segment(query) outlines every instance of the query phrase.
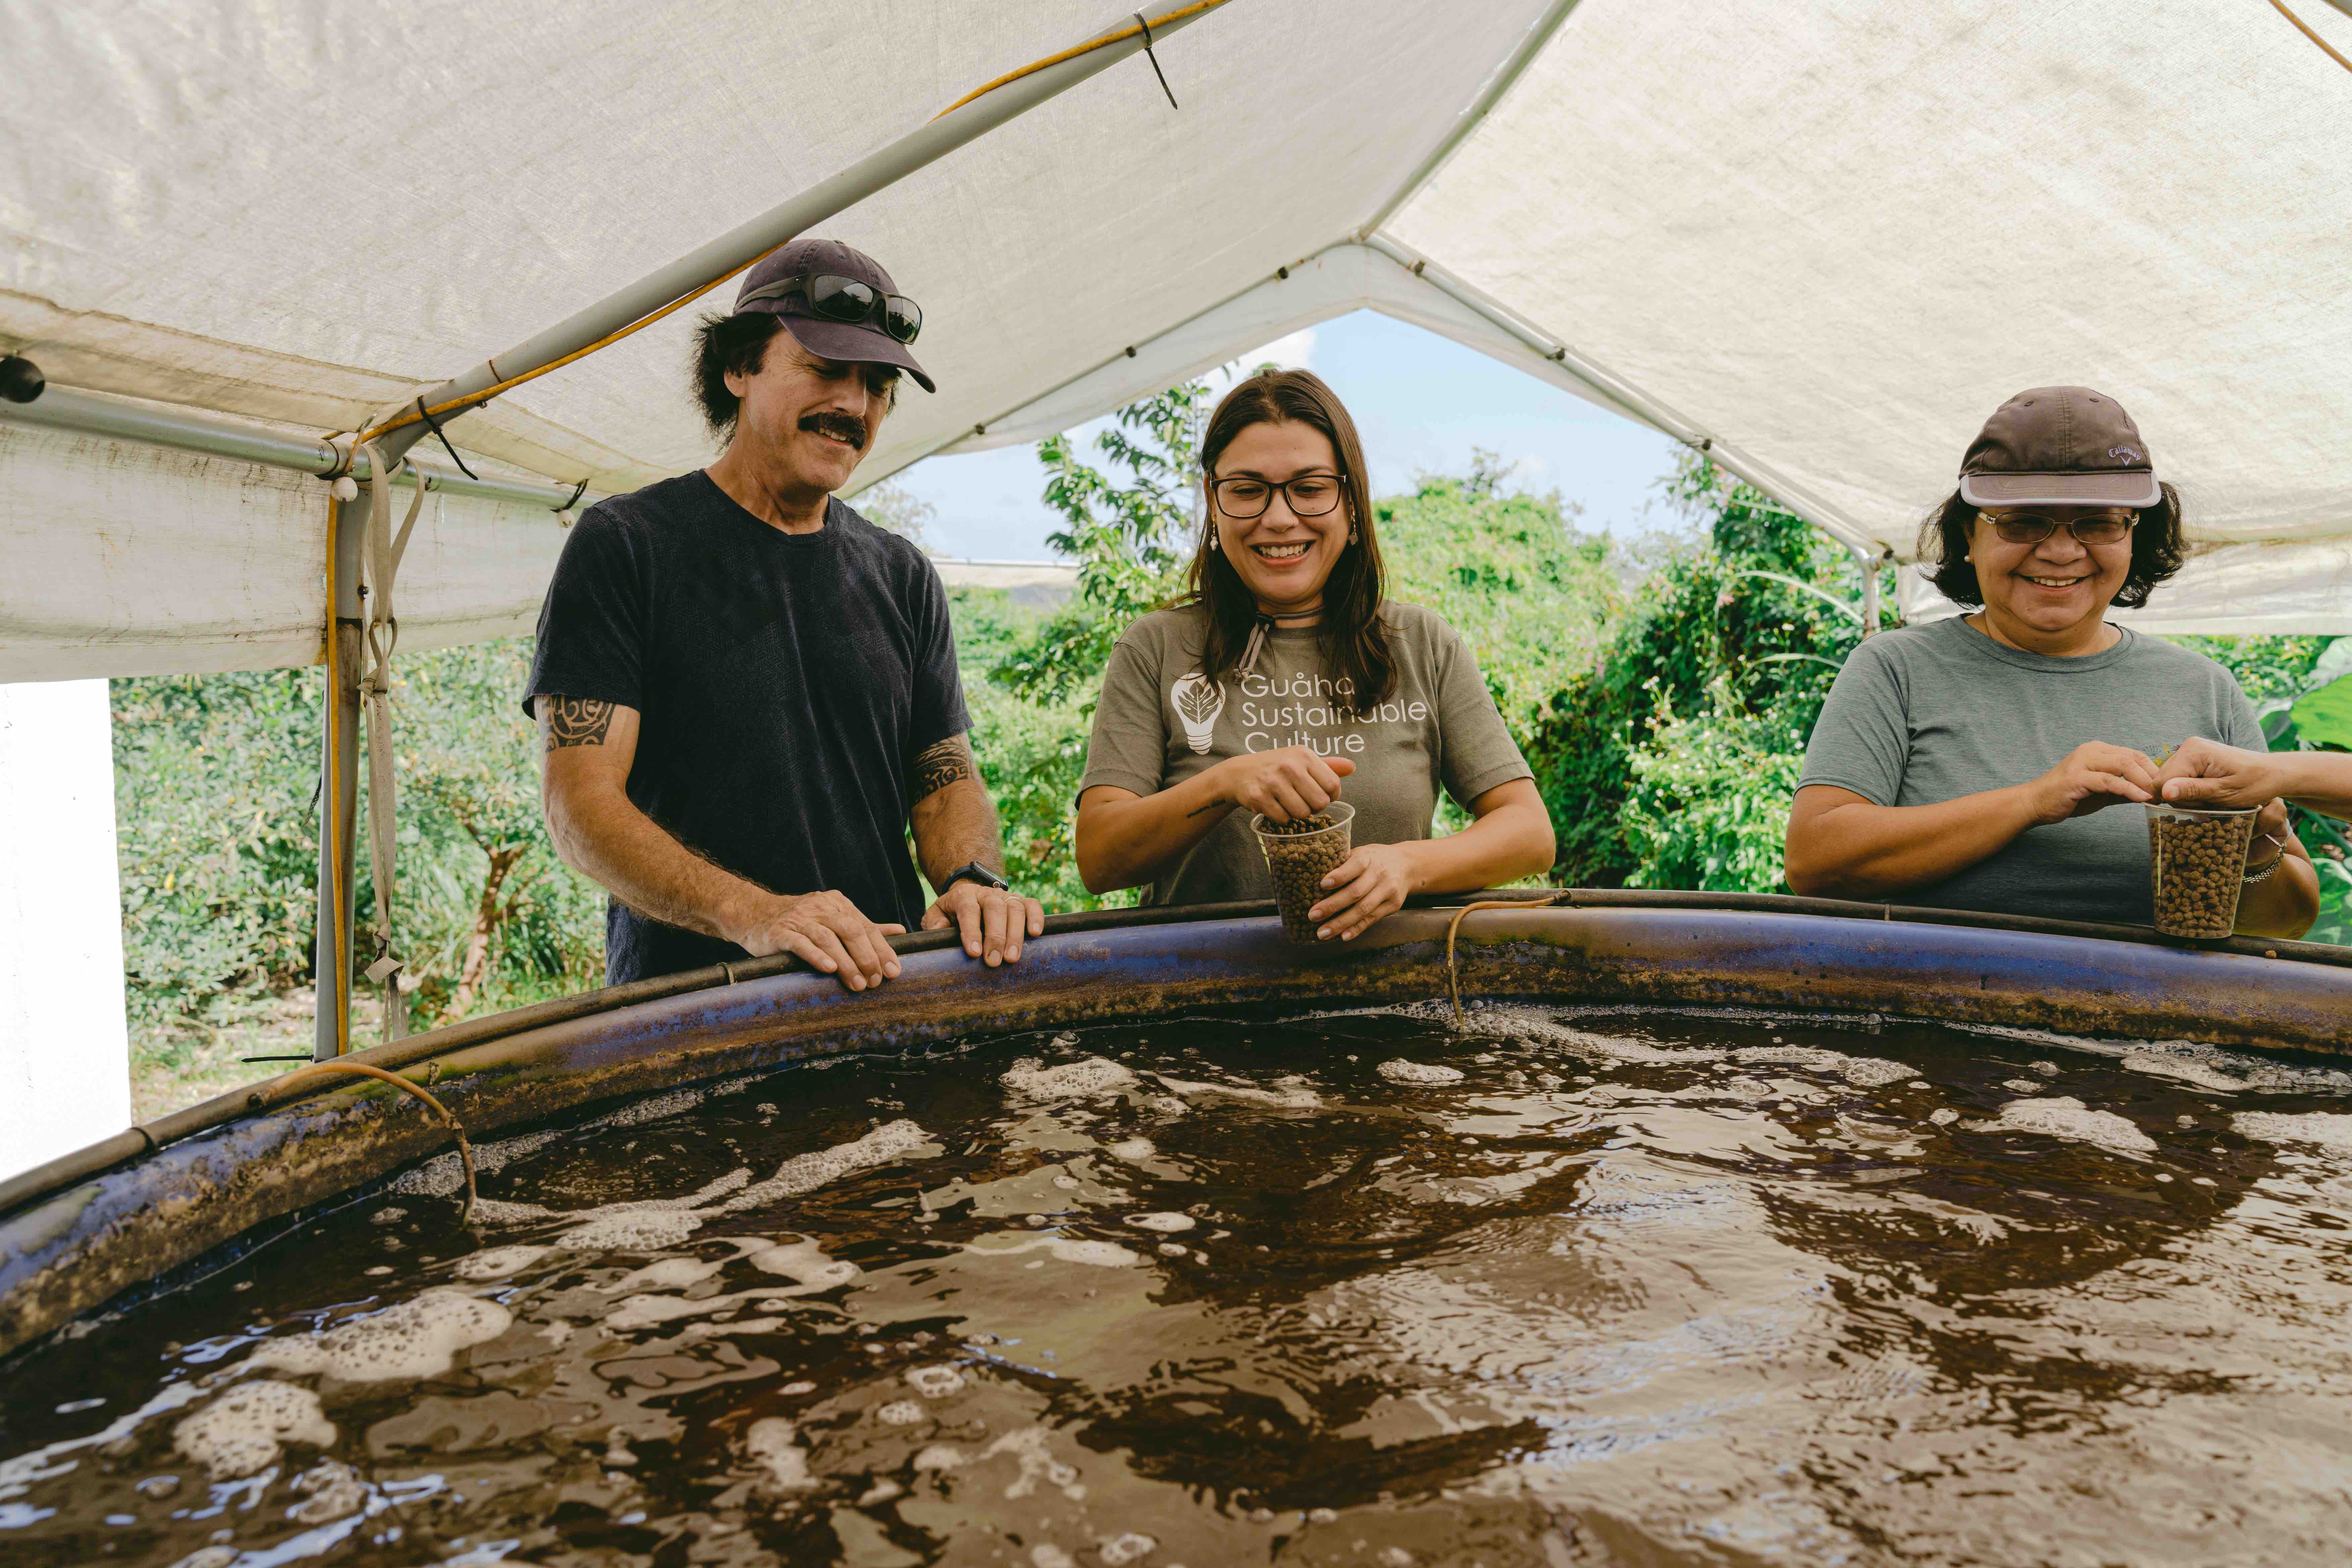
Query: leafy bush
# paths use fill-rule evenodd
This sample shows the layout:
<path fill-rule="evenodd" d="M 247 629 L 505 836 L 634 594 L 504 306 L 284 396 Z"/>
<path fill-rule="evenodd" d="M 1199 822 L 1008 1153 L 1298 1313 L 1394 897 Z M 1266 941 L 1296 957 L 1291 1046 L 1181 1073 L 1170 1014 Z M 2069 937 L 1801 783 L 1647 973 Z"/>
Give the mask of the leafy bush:
<path fill-rule="evenodd" d="M 118 680 L 112 684 L 119 850 L 123 899 L 127 998 L 134 1024 L 150 1033 L 197 1023 L 217 1027 L 260 1014 L 277 994 L 311 978 L 321 672 L 307 669 Z M 602 984 L 604 893 L 559 864 L 539 819 L 534 737 L 518 702 L 531 654 L 528 639 L 397 658 L 394 729 L 402 797 L 394 946 L 418 984 L 409 1002 L 420 1026 Z M 364 803 L 357 870 L 359 944 L 364 953 L 374 892 L 366 858 Z"/>

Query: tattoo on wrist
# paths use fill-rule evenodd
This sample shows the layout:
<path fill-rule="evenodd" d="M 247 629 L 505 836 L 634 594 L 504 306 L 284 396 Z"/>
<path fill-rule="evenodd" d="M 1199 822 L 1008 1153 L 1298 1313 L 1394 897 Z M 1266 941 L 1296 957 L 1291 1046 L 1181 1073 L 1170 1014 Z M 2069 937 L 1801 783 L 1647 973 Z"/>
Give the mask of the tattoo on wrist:
<path fill-rule="evenodd" d="M 945 787 L 977 775 L 968 740 L 962 735 L 955 735 L 940 742 L 919 752 L 910 764 L 911 799 L 921 800 Z"/>
<path fill-rule="evenodd" d="M 541 698 L 547 718 L 546 751 L 604 743 L 615 704 L 604 700 L 551 695 Z"/>

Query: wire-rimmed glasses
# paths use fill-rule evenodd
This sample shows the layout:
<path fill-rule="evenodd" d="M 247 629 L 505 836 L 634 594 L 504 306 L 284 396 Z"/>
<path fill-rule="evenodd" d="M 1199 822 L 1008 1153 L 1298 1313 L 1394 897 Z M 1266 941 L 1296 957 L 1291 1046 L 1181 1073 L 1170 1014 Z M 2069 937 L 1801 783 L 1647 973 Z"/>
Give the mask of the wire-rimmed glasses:
<path fill-rule="evenodd" d="M 2065 528 L 2076 542 L 2086 546 L 2116 543 L 2128 538 L 2138 519 L 2137 512 L 2117 509 L 2065 521 L 2030 511 L 2000 512 L 1985 511 L 1981 514 L 2003 542 L 2017 544 L 2040 544 L 2060 528 Z"/>

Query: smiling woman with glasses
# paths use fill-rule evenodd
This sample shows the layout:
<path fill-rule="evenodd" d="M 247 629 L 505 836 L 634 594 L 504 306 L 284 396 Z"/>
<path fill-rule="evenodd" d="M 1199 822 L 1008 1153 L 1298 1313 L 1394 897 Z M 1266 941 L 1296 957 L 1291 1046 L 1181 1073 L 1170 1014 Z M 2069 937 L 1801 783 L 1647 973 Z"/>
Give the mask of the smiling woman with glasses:
<path fill-rule="evenodd" d="M 1445 622 L 1423 608 L 1389 600 L 1360 438 L 1332 389 L 1307 371 L 1264 371 L 1243 381 L 1219 404 L 1202 437 L 1203 516 L 1187 595 L 1126 628 L 1109 659 L 1079 793 L 1076 859 L 1090 891 L 1149 885 L 1149 903 L 1204 903 L 1271 898 L 1274 887 L 1251 817 L 1286 823 L 1316 816 L 1342 796 L 1354 809 L 1351 854 L 1326 876 L 1311 916 L 1321 940 L 1350 940 L 1417 891 L 1463 891 L 1540 873 L 1552 864 L 1554 839 L 1543 803 L 1469 651 Z M 1442 787 L 1475 818 L 1465 831 L 1433 838 L 1431 819 Z"/>
<path fill-rule="evenodd" d="M 1795 892 L 2143 925 L 2152 919 L 2146 804 L 2157 799 L 2162 758 L 2193 742 L 2261 750 L 2264 742 L 2251 704 L 2229 671 L 2207 658 L 2107 621 L 2108 607 L 2139 608 L 2186 558 L 2179 494 L 2158 479 L 2136 425 L 2112 399 L 2084 387 L 2046 387 L 2017 395 L 1992 415 L 1964 459 L 1959 484 L 1922 527 L 1919 553 L 1927 580 L 1969 613 L 1869 637 L 1847 658 L 1813 731 L 1788 826 L 1786 877 Z M 2249 934 L 2299 936 L 2317 913 L 2317 880 L 2278 799 L 2262 805 L 2245 861 L 2236 929 Z"/>

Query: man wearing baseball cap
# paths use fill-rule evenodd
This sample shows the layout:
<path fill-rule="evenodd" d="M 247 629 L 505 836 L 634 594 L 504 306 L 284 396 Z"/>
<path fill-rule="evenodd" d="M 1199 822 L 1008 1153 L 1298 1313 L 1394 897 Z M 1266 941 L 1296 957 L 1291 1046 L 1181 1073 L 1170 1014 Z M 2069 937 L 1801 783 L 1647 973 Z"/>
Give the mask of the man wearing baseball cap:
<path fill-rule="evenodd" d="M 966 952 L 992 965 L 1019 959 L 1024 938 L 1042 932 L 1041 906 L 1007 889 L 995 812 L 973 764 L 944 588 L 926 555 L 837 500 L 894 405 L 902 375 L 935 390 L 912 352 L 922 313 L 874 260 L 838 242 L 803 237 L 775 250 L 746 273 L 730 313 L 703 319 L 694 374 L 700 406 L 725 449 L 709 468 L 600 502 L 572 531 L 543 605 L 526 703 L 544 738 L 543 801 L 551 835 L 563 861 L 608 889 L 607 984 L 787 951 L 860 991 L 900 972 L 887 938 L 914 926 L 960 929 Z M 926 910 L 907 847 L 908 833 L 937 897 Z"/>
<path fill-rule="evenodd" d="M 2144 805 L 2158 798 L 2160 756 L 2204 742 L 2258 751 L 2264 742 L 2251 702 L 2230 672 L 2209 658 L 2107 621 L 2110 605 L 2137 608 L 2181 566 L 2187 551 L 2179 493 L 2158 477 L 2137 425 L 2112 397 L 2084 386 L 2045 386 L 2017 394 L 1994 412 L 1964 455 L 1958 485 L 1921 529 L 1921 568 L 1943 595 L 1972 613 L 1905 626 L 1864 640 L 1845 660 L 1810 740 L 1788 826 L 1786 876 L 1794 891 L 2097 921 L 2150 922 L 2153 912 Z M 2236 930 L 2250 934 L 2299 936 L 2317 914 L 2317 880 L 2279 799 L 2262 802 L 2236 901 Z"/>

